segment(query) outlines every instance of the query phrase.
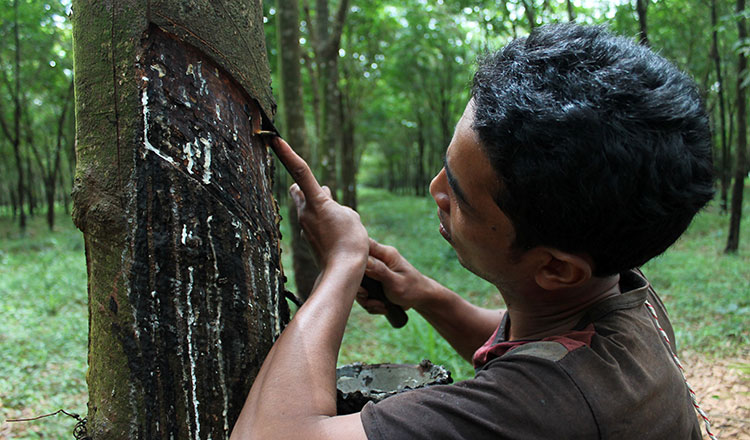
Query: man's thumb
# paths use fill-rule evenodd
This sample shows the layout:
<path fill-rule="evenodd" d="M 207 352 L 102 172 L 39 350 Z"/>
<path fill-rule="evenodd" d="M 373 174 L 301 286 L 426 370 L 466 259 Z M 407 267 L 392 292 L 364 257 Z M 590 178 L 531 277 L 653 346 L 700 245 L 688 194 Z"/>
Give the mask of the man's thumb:
<path fill-rule="evenodd" d="M 381 282 L 386 281 L 389 277 L 390 271 L 388 267 L 385 263 L 378 259 L 372 256 L 368 256 L 367 264 L 365 270 L 365 274 L 370 277 Z"/>

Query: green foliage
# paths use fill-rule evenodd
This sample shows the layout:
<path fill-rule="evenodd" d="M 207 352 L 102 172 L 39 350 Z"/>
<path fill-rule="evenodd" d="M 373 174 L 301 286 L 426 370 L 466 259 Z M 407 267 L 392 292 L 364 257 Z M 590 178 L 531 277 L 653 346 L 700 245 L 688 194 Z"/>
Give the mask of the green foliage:
<path fill-rule="evenodd" d="M 86 413 L 86 385 L 87 313 L 86 268 L 81 234 L 74 228 L 69 217 L 58 216 L 61 231 L 49 233 L 41 217 L 32 221 L 25 236 L 20 236 L 8 217 L 0 217 L 0 330 L 0 419 L 32 417 L 62 409 L 82 414 Z M 75 422 L 63 415 L 37 421 L 13 424 L 13 438 L 70 438 Z"/>
<path fill-rule="evenodd" d="M 36 178 L 29 179 L 28 190 L 42 194 L 42 174 L 50 174 L 55 166 L 54 153 L 57 141 L 58 122 L 64 107 L 68 108 L 62 132 L 61 153 L 65 187 L 58 190 L 58 197 L 70 191 L 73 176 L 72 165 L 75 159 L 73 149 L 73 120 L 72 101 L 68 97 L 73 74 L 72 69 L 72 33 L 66 10 L 69 1 L 13 0 L 1 0 L 0 5 L 0 68 L 0 120 L 4 129 L 0 131 L 0 205 L 9 204 L 10 190 L 16 190 L 17 165 L 12 153 L 12 141 L 15 137 L 15 99 L 17 95 L 20 106 L 20 152 L 23 163 L 36 165 L 30 170 Z M 17 45 L 15 39 L 16 29 L 20 38 Z M 16 67 L 16 54 L 20 59 Z M 14 5 L 17 1 L 17 16 Z"/>
<path fill-rule="evenodd" d="M 350 3 L 341 42 L 339 86 L 346 114 L 356 122 L 354 139 L 360 183 L 418 195 L 440 167 L 442 155 L 465 104 L 475 59 L 486 51 L 499 48 L 511 38 L 529 33 L 532 15 L 535 25 L 569 20 L 566 1 L 518 0 L 493 1 L 489 0 L 408 0 L 400 1 L 377 0 Z M 0 117 L 11 123 L 15 71 L 13 62 L 15 55 L 13 2 L 18 1 L 25 143 L 29 132 L 42 153 L 41 161 L 48 168 L 55 129 L 55 118 L 59 116 L 71 70 L 70 25 L 66 19 L 68 0 L 48 2 L 37 0 L 2 0 L 0 7 L 0 38 L 4 43 L 0 49 Z M 719 86 L 711 57 L 711 0 L 697 1 L 648 1 L 648 30 L 652 46 L 695 78 L 704 91 L 709 110 L 715 118 L 719 115 L 717 96 Z M 736 52 L 747 51 L 748 43 L 738 40 L 734 1 L 717 0 L 719 52 L 723 66 L 723 84 L 730 149 L 736 135 L 736 124 L 728 120 L 733 118 L 736 81 Z M 618 33 L 633 38 L 639 29 L 634 1 L 572 2 L 576 23 L 605 24 Z M 318 69 L 313 54 L 311 24 L 315 19 L 315 2 L 306 2 L 313 10 L 300 9 L 301 45 L 306 56 L 302 63 L 306 120 L 312 152 L 310 159 L 314 166 L 321 151 L 316 130 L 314 77 Z M 0 134 L 0 205 L 7 204 L 15 183 L 16 171 L 8 140 Z M 271 71 L 277 73 L 276 1 L 264 1 L 264 18 Z M 67 193 L 72 177 L 73 149 L 72 123 L 66 128 L 62 170 L 65 189 L 57 195 Z M 22 156 L 32 158 L 32 188 L 39 197 L 42 191 L 39 168 L 28 145 L 22 145 Z M 714 121 L 714 131 L 719 140 L 720 125 Z M 329 1 L 332 14 L 339 1 Z M 274 89 L 280 89 L 274 76 Z"/>

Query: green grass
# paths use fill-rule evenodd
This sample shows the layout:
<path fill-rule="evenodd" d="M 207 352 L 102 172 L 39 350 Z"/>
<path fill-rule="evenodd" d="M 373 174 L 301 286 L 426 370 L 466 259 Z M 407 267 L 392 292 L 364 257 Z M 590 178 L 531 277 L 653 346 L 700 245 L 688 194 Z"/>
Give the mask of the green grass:
<path fill-rule="evenodd" d="M 58 226 L 56 232 L 49 233 L 43 215 L 31 219 L 27 232 L 22 236 L 8 217 L 0 218 L 0 339 L 0 419 L 32 417 L 60 409 L 85 414 L 87 397 L 85 380 L 87 339 L 86 272 L 82 238 L 68 216 L 60 215 L 57 219 Z M 72 438 L 73 420 L 62 415 L 37 421 L 3 426 L 4 430 L 13 429 L 7 438 Z"/>
<path fill-rule="evenodd" d="M 697 216 L 685 235 L 664 254 L 646 264 L 643 270 L 667 306 L 674 327 L 679 348 L 719 356 L 725 356 L 750 353 L 750 205 L 745 188 L 744 216 L 742 220 L 740 249 L 736 254 L 728 255 L 723 253 L 727 238 L 728 215 L 720 215 L 718 206 L 714 204 Z"/>
<path fill-rule="evenodd" d="M 42 215 L 33 219 L 26 234 L 21 236 L 9 218 L 0 216 L 0 419 L 36 416 L 61 409 L 85 414 L 87 397 L 85 384 L 87 337 L 86 279 L 82 237 L 67 216 L 59 215 L 55 233 L 48 232 Z M 741 247 L 736 255 L 723 255 L 728 217 L 719 214 L 714 206 L 700 214 L 684 237 L 665 254 L 645 266 L 644 270 L 668 307 L 681 349 L 694 351 L 707 356 L 748 356 L 750 348 L 750 200 L 746 200 Z M 428 198 L 394 196 L 384 191 L 364 188 L 360 193 L 360 213 L 371 235 L 379 241 L 396 246 L 415 267 L 478 304 L 488 307 L 503 307 L 494 287 L 470 274 L 457 263 L 452 249 L 438 234 L 434 203 Z M 409 324 L 400 330 L 392 329 L 383 317 L 370 315 L 355 306 L 348 325 L 340 358 L 341 364 L 357 361 L 370 363 L 389 362 L 417 363 L 425 358 L 448 367 L 458 380 L 473 376 L 471 366 L 459 358 L 429 325 L 413 311 L 409 312 Z M 34 439 L 43 438 L 70 438 L 75 422 L 62 415 L 32 422 L 13 424 L 8 435 L 9 424 L 1 425 L 0 438 Z M 284 251 L 284 267 L 291 268 L 290 254 Z M 735 367 L 746 372 L 749 364 L 741 362 Z M 282 245 L 287 250 L 289 233 L 285 233 Z M 282 233 L 289 227 L 282 222 Z"/>

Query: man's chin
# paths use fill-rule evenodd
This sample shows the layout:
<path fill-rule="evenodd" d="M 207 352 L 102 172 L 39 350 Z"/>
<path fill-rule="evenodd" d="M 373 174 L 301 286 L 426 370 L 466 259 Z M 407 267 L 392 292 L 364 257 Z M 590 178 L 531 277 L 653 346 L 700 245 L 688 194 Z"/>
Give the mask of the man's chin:
<path fill-rule="evenodd" d="M 488 274 L 483 272 L 479 271 L 477 267 L 472 265 L 461 257 L 461 255 L 454 247 L 454 251 L 459 262 L 461 266 L 476 276 L 488 282 L 492 283 L 491 278 Z"/>

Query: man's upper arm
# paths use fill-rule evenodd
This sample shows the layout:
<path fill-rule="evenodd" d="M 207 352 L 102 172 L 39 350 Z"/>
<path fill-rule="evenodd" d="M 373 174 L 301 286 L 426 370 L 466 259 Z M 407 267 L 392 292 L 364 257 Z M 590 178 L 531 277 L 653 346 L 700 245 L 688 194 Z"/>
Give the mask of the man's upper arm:
<path fill-rule="evenodd" d="M 305 419 L 291 418 L 284 422 L 280 422 L 273 426 L 256 427 L 252 429 L 244 429 L 236 425 L 231 434 L 231 440 L 267 440 L 271 439 L 296 440 L 368 440 L 359 413 L 340 416 L 317 416 Z"/>
<path fill-rule="evenodd" d="M 322 436 L 318 440 L 368 440 L 359 413 L 340 416 L 330 417 L 322 421 Z"/>

